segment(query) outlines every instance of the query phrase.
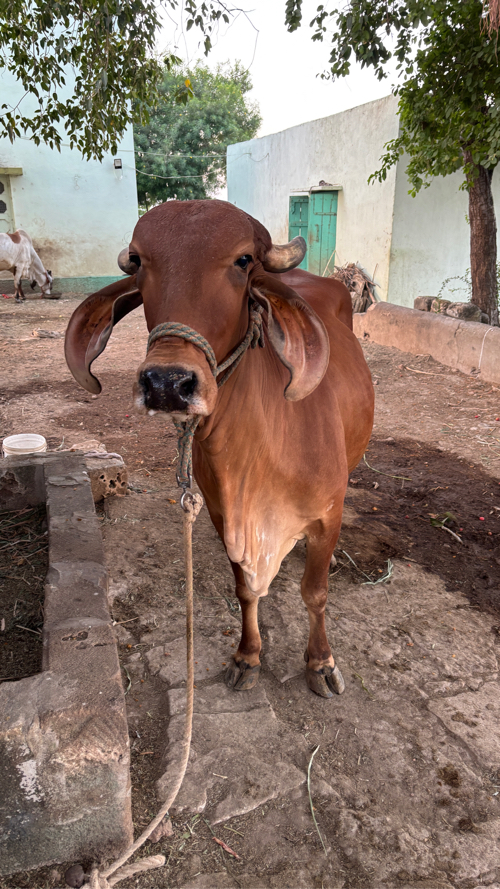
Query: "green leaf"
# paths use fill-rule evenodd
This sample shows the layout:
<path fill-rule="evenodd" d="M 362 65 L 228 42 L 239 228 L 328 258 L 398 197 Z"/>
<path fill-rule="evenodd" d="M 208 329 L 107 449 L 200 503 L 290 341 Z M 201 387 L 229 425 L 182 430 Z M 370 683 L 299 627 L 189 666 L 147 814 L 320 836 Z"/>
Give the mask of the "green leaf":
<path fill-rule="evenodd" d="M 21 90 L 32 93 L 38 101 L 35 112 L 23 115 L 23 106 L 15 106 L 11 116 L 0 117 L 0 134 L 15 139 L 23 129 L 28 137 L 55 146 L 60 146 L 65 127 L 71 145 L 77 147 L 85 157 L 99 159 L 116 145 L 132 121 L 147 123 L 149 111 L 158 101 L 163 72 L 181 64 L 178 56 L 168 52 L 162 61 L 155 54 L 157 36 L 161 23 L 158 4 L 152 0 L 49 0 L 10 0 L 0 19 L 0 68 L 8 70 L 18 78 Z M 233 9 L 221 0 L 204 0 L 199 4 L 194 0 L 166 0 L 166 4 L 174 14 L 184 10 L 188 28 L 197 27 L 203 36 L 205 53 L 211 50 L 213 33 L 220 20 L 229 24 Z M 190 99 L 189 85 L 185 85 L 183 103 Z M 66 73 L 70 65 L 72 70 L 71 88 Z"/>

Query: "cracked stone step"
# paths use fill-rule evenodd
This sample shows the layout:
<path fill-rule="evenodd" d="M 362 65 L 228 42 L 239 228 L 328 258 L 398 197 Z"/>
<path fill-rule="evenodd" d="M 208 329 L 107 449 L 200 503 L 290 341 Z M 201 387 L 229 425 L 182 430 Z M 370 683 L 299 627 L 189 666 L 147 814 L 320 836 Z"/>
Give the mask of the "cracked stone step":
<path fill-rule="evenodd" d="M 308 747 L 305 741 L 289 730 L 277 718 L 261 686 L 244 693 L 232 692 L 221 683 L 195 691 L 192 752 L 185 779 L 175 805 L 176 812 L 203 812 L 207 806 L 209 792 L 216 786 L 219 800 L 211 814 L 211 820 L 214 824 L 251 811 L 270 800 L 283 796 L 304 784 L 306 777 Z M 177 772 L 184 726 L 185 692 L 179 689 L 170 689 L 168 696 L 171 716 L 168 731 L 169 744 L 166 756 L 164 773 L 157 783 L 158 796 L 164 800 Z M 300 769 L 295 763 L 302 760 L 304 766 Z"/>
<path fill-rule="evenodd" d="M 448 730 L 463 741 L 474 756 L 479 758 L 488 769 L 500 769 L 500 735 L 499 730 L 500 702 L 497 682 L 488 682 L 479 690 L 456 695 L 451 698 L 443 698 L 429 702 L 428 706 L 430 711 L 440 718 Z"/>

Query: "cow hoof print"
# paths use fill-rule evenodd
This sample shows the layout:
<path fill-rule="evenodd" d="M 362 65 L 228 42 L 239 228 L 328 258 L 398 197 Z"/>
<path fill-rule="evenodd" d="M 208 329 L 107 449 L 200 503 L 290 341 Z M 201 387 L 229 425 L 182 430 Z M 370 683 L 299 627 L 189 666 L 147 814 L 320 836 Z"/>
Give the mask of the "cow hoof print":
<path fill-rule="evenodd" d="M 306 669 L 306 680 L 308 685 L 311 690 L 320 696 L 327 698 L 333 697 L 333 692 L 340 695 L 345 691 L 345 682 L 339 669 L 335 664 L 335 667 L 326 666 L 318 671 L 314 671 L 311 669 Z"/>
<path fill-rule="evenodd" d="M 231 663 L 226 672 L 225 677 L 225 682 L 228 688 L 235 690 L 248 690 L 256 686 L 259 678 L 260 670 L 260 664 L 252 667 L 244 660 L 238 663 L 233 658 Z"/>

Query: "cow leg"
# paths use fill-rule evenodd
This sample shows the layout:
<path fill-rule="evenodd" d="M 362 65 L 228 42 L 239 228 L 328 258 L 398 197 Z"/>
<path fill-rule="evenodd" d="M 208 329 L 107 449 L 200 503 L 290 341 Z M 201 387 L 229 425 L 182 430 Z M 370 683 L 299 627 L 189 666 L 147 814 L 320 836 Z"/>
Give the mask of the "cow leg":
<path fill-rule="evenodd" d="M 236 581 L 236 594 L 240 603 L 242 615 L 242 631 L 239 645 L 230 665 L 226 671 L 225 680 L 227 686 L 235 690 L 247 690 L 252 688 L 257 684 L 260 671 L 260 662 L 261 640 L 258 625 L 258 597 L 251 593 L 246 586 L 242 569 L 239 565 L 231 563 Z"/>
<path fill-rule="evenodd" d="M 307 553 L 305 570 L 301 585 L 301 594 L 309 615 L 310 630 L 307 648 L 305 654 L 306 666 L 306 680 L 310 689 L 320 696 L 328 698 L 333 696 L 333 691 L 340 695 L 345 689 L 343 677 L 333 658 L 326 634 L 325 623 L 325 612 L 328 590 L 328 576 L 332 553 L 338 539 L 340 528 L 340 522 L 334 533 L 326 534 L 323 526 L 318 533 L 307 534 Z"/>
<path fill-rule="evenodd" d="M 14 280 L 15 286 L 15 296 L 16 302 L 19 302 L 26 299 L 22 288 L 22 283 L 20 277 L 18 280 L 15 276 Z"/>

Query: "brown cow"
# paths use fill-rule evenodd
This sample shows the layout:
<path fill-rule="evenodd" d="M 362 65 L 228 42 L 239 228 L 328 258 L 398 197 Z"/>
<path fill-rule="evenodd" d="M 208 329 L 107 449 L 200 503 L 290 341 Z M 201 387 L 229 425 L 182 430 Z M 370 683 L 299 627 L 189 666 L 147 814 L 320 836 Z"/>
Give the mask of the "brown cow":
<path fill-rule="evenodd" d="M 327 641 L 324 619 L 330 562 L 339 534 L 348 475 L 364 453 L 373 425 L 373 390 L 370 374 L 352 329 L 350 296 L 344 285 L 333 279 L 323 279 L 293 268 L 303 259 L 306 244 L 299 238 L 282 247 L 273 246 L 268 232 L 259 222 L 227 202 L 215 201 L 167 202 L 146 213 L 138 222 L 128 251 L 120 255 L 120 266 L 132 276 L 92 295 L 77 308 L 68 325 L 65 356 L 76 380 L 94 394 L 101 386 L 90 372 L 91 362 L 103 351 L 114 324 L 143 301 L 148 328 L 158 334 L 139 369 L 135 391 L 136 402 L 142 410 L 170 412 L 178 422 L 200 418 L 193 446 L 194 474 L 232 565 L 242 612 L 242 638 L 226 677 L 227 685 L 236 689 L 252 688 L 259 676 L 261 643 L 257 615 L 259 597 L 266 595 L 283 559 L 299 539 L 306 538 L 307 554 L 301 590 L 310 618 L 306 676 L 310 689 L 327 698 L 344 690 L 343 680 Z M 228 380 L 219 389 L 204 348 L 157 326 L 177 321 L 206 340 L 219 366 L 244 339 L 249 325 L 249 298 L 263 313 L 262 348 L 248 349 Z"/>

